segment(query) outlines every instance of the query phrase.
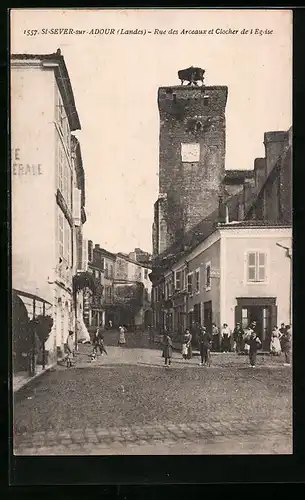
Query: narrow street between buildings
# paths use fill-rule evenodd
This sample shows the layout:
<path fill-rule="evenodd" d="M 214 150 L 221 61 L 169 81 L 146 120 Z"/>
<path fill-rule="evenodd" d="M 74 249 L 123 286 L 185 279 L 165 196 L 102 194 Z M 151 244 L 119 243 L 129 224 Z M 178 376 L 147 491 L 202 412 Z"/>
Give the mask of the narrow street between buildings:
<path fill-rule="evenodd" d="M 128 335 L 126 348 L 116 346 L 116 332 L 108 332 L 105 337 L 108 355 L 99 356 L 96 361 L 91 362 L 92 345 L 80 345 L 75 365 L 68 369 L 60 365 L 14 395 L 14 454 L 19 455 L 118 455 L 207 454 L 292 454 L 292 417 L 291 368 L 283 366 L 283 359 L 267 356 L 259 356 L 256 369 L 250 369 L 247 356 L 239 356 L 233 353 L 212 354 L 212 367 L 199 367 L 199 357 L 194 355 L 192 359 L 184 361 L 179 351 L 174 353 L 171 367 L 165 369 L 161 351 L 155 346 L 149 347 L 147 335 L 140 337 L 133 333 Z"/>

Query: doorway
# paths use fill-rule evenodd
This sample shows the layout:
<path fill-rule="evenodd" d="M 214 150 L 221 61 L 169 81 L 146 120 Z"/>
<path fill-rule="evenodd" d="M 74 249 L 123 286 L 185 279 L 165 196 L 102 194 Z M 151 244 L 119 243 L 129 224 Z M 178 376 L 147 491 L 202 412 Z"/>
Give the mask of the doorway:
<path fill-rule="evenodd" d="M 208 302 L 204 302 L 204 325 L 207 329 L 207 331 L 211 333 L 212 331 L 212 301 L 206 301 Z"/>
<path fill-rule="evenodd" d="M 235 322 L 241 322 L 242 328 L 246 328 L 251 322 L 256 321 L 256 332 L 262 343 L 262 350 L 269 350 L 271 338 L 272 327 L 277 325 L 277 308 L 275 304 L 276 300 L 275 298 L 269 298 L 265 299 L 261 298 L 244 298 L 240 299 L 237 299 L 238 305 L 235 310 Z"/>

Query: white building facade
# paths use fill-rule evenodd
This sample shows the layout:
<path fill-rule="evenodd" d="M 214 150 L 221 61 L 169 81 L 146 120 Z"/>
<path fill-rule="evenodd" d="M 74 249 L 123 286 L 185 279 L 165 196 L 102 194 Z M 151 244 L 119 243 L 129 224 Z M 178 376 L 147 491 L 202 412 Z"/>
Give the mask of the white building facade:
<path fill-rule="evenodd" d="M 11 55 L 11 124 L 12 154 L 12 288 L 36 294 L 49 302 L 52 306 L 49 312 L 53 317 L 54 321 L 53 329 L 45 347 L 54 358 L 63 346 L 69 329 L 75 329 L 75 317 L 73 307 L 72 278 L 77 269 L 77 250 L 76 227 L 80 227 L 85 220 L 81 205 L 81 194 L 76 169 L 74 150 L 71 146 L 71 132 L 81 129 L 72 89 L 63 56 L 59 53 L 48 55 Z"/>

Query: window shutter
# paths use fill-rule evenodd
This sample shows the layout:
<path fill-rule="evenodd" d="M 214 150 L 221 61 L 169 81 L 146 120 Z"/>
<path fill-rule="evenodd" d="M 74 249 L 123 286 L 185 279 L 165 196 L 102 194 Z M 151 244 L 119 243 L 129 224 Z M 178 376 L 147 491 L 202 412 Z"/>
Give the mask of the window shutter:
<path fill-rule="evenodd" d="M 192 293 L 192 274 L 189 274 L 188 277 L 188 293 Z"/>
<path fill-rule="evenodd" d="M 181 271 L 177 271 L 176 274 L 176 281 L 175 288 L 178 290 L 180 290 L 181 286 Z"/>
<path fill-rule="evenodd" d="M 74 222 L 76 226 L 80 226 L 81 224 L 81 190 L 77 188 L 74 188 L 73 195 L 73 214 Z"/>
<path fill-rule="evenodd" d="M 256 254 L 255 252 L 252 252 L 248 253 L 248 281 L 256 281 Z"/>
<path fill-rule="evenodd" d="M 260 281 L 264 281 L 266 278 L 266 273 L 265 260 L 266 262 L 265 254 L 263 253 L 259 253 L 258 256 L 258 280 Z"/>

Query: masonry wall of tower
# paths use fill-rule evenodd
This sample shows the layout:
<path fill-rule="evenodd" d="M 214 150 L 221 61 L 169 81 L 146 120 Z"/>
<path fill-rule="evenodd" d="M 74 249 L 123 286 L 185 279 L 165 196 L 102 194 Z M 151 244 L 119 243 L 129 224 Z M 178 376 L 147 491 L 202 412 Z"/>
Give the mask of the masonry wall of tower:
<path fill-rule="evenodd" d="M 173 87 L 160 87 L 158 93 L 158 104 L 160 117 L 159 154 L 159 192 L 167 195 L 167 209 L 164 215 L 167 227 L 168 236 L 167 241 L 168 245 L 180 237 L 197 223 L 212 212 L 218 207 L 218 197 L 222 190 L 222 182 L 225 171 L 225 111 L 228 90 L 226 86 L 175 86 Z"/>

